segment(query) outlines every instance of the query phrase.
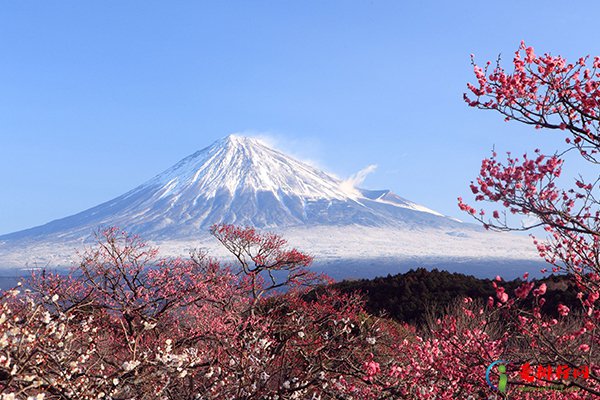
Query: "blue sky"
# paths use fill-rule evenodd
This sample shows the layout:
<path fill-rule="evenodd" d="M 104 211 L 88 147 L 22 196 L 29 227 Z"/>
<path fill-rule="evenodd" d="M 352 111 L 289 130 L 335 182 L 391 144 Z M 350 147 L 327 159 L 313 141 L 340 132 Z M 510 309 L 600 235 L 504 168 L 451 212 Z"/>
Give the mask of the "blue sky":
<path fill-rule="evenodd" d="M 124 193 L 193 152 L 232 132 L 245 132 L 273 137 L 281 148 L 303 159 L 308 159 L 344 178 L 373 163 L 379 166 L 362 185 L 369 188 L 389 188 L 403 196 L 449 215 L 463 217 L 456 205 L 456 196 L 469 195 L 468 182 L 476 176 L 480 161 L 493 148 L 520 152 L 538 147 L 551 151 L 561 146 L 560 134 L 539 132 L 502 121 L 498 115 L 468 108 L 462 100 L 466 82 L 473 79 L 468 55 L 473 52 L 479 61 L 493 60 L 500 52 L 508 62 L 522 39 L 537 50 L 573 58 L 588 54 L 600 55 L 600 43 L 597 22 L 600 6 L 591 0 L 568 8 L 559 1 L 509 1 L 488 3 L 455 1 L 196 1 L 7 1 L 0 4 L 0 153 L 0 234 L 22 229 L 81 211 Z"/>

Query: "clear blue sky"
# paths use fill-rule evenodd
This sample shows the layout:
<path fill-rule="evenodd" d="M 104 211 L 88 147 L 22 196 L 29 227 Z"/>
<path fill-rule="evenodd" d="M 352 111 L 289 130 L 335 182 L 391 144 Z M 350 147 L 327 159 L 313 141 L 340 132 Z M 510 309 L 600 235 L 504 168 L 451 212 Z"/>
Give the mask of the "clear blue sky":
<path fill-rule="evenodd" d="M 25 1 L 4 1 L 0 5 L 0 233 L 8 233 L 72 214 L 122 194 L 214 140 L 234 132 L 265 133 L 278 139 L 280 146 L 301 158 L 311 159 L 343 178 L 372 163 L 379 167 L 362 185 L 369 188 L 389 188 L 401 195 L 449 215 L 464 217 L 456 207 L 456 196 L 469 194 L 468 184 L 493 145 L 502 150 L 530 150 L 538 146 L 552 150 L 560 143 L 557 137 L 501 121 L 498 115 L 468 108 L 462 101 L 465 83 L 473 78 L 468 54 L 473 53 L 483 62 L 502 53 L 508 62 L 522 38 L 539 52 L 550 52 L 572 58 L 587 54 L 600 55 L 597 1 L 584 1 L 570 6 L 558 1 L 323 1 Z"/>

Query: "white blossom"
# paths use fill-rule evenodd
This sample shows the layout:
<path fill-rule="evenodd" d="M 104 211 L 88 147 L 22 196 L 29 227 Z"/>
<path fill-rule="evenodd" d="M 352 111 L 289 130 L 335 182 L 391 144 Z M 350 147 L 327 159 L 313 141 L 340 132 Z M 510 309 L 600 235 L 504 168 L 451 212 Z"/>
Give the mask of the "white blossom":
<path fill-rule="evenodd" d="M 126 371 L 130 371 L 136 368 L 140 363 L 140 361 L 134 360 L 130 361 L 127 361 L 123 363 L 123 369 Z"/>

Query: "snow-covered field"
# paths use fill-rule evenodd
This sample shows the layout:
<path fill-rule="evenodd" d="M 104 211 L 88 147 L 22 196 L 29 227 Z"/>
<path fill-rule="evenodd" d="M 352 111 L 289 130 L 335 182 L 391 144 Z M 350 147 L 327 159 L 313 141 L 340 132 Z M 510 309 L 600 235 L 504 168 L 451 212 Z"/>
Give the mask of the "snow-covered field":
<path fill-rule="evenodd" d="M 529 237 L 480 231 L 463 232 L 428 229 L 406 231 L 401 229 L 364 227 L 324 227 L 276 229 L 272 231 L 282 234 L 290 245 L 315 256 L 315 266 L 338 277 L 372 277 L 376 275 L 399 272 L 402 266 L 447 266 L 451 264 L 459 272 L 463 265 L 465 272 L 483 276 L 492 276 L 501 271 L 503 265 L 518 269 L 519 262 L 524 265 L 523 269 L 533 273 L 532 267 L 539 259 Z M 5 268 L 62 267 L 73 265 L 78 260 L 77 253 L 85 247 L 81 242 L 67 241 L 63 242 L 40 242 L 13 246 L 7 251 L 0 244 L 0 266 Z M 230 259 L 228 253 L 212 236 L 204 235 L 195 239 L 183 240 L 157 240 L 149 242 L 159 248 L 161 256 L 187 256 L 192 249 L 205 249 L 213 256 L 226 261 Z M 475 269 L 480 265 L 489 265 L 490 268 Z"/>
<path fill-rule="evenodd" d="M 186 255 L 190 249 L 201 247 L 218 257 L 225 257 L 224 249 L 208 234 L 208 227 L 215 223 L 231 223 L 282 233 L 291 245 L 315 256 L 319 268 L 351 262 L 358 268 L 373 268 L 375 259 L 379 265 L 398 265 L 402 263 L 443 262 L 461 263 L 488 260 L 515 262 L 521 260 L 538 261 L 529 237 L 487 232 L 478 226 L 462 222 L 405 199 L 387 190 L 366 190 L 295 159 L 269 147 L 257 139 L 231 135 L 187 157 L 172 167 L 123 195 L 77 214 L 26 230 L 0 236 L 0 268 L 55 267 L 73 265 L 84 243 L 91 243 L 91 234 L 101 226 L 119 226 L 159 246 L 164 256 Z M 364 276 L 373 275 L 364 269 Z"/>

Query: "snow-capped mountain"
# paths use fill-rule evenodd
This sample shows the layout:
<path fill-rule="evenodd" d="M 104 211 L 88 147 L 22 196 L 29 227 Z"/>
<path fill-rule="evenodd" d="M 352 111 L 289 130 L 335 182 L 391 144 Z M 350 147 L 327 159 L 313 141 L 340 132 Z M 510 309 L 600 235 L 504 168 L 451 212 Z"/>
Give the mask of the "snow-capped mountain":
<path fill-rule="evenodd" d="M 407 200 L 387 190 L 368 190 L 352 187 L 342 180 L 271 148 L 256 138 L 230 135 L 185 158 L 167 170 L 119 197 L 77 214 L 26 230 L 0 236 L 0 265 L 13 264 L 27 254 L 29 261 L 39 256 L 51 263 L 60 262 L 66 255 L 53 257 L 60 249 L 63 253 L 86 240 L 101 226 L 118 226 L 162 245 L 173 253 L 182 253 L 183 249 L 206 239 L 208 229 L 212 224 L 221 222 L 253 226 L 283 233 L 293 245 L 305 243 L 317 258 L 353 254 L 367 257 L 436 255 L 440 256 L 509 257 L 526 253 L 523 238 L 503 236 L 507 245 L 500 245 L 496 237 L 471 224 L 465 224 Z"/>
<path fill-rule="evenodd" d="M 116 225 L 142 235 L 148 239 L 188 238 L 203 232 L 214 223 L 226 222 L 263 228 L 287 227 L 303 225 L 330 225 L 391 226 L 409 228 L 423 225 L 457 227 L 461 224 L 424 207 L 410 202 L 387 190 L 371 191 L 347 187 L 342 180 L 299 161 L 271 148 L 254 138 L 231 135 L 187 157 L 159 175 L 121 196 L 75 215 L 60 219 L 41 226 L 2 236 L 0 240 L 27 239 L 57 235 L 68 239 L 80 237 L 103 225 Z"/>

